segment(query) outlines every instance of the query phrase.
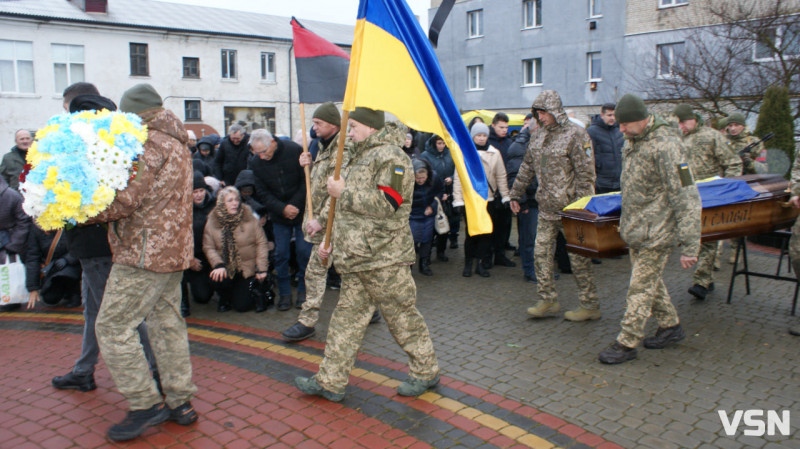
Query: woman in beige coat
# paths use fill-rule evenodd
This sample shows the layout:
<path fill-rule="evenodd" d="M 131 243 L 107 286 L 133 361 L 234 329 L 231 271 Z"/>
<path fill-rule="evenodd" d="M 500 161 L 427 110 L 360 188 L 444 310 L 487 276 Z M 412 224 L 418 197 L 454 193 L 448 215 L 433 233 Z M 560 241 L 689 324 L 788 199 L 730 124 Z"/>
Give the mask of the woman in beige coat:
<path fill-rule="evenodd" d="M 262 228 L 248 205 L 242 204 L 239 191 L 234 187 L 227 187 L 219 192 L 215 209 L 210 213 L 204 230 L 203 241 L 203 250 L 212 268 L 210 275 L 213 285 L 220 297 L 218 312 L 225 312 L 232 307 L 239 312 L 246 312 L 256 305 L 256 313 L 266 310 L 266 302 L 263 296 L 257 295 L 259 299 L 255 304 L 250 294 L 250 282 L 263 282 L 267 275 L 268 265 L 268 252 L 267 241 Z"/>
<path fill-rule="evenodd" d="M 498 208 L 507 207 L 510 200 L 505 167 L 501 154 L 497 149 L 488 144 L 489 128 L 483 123 L 474 123 L 470 132 L 481 159 L 489 187 L 489 191 L 487 209 L 493 221 L 493 227 L 496 231 L 498 227 L 495 221 L 495 212 Z M 462 274 L 465 278 L 471 276 L 475 260 L 477 259 L 477 274 L 483 277 L 490 277 L 488 269 L 491 257 L 490 250 L 493 234 L 470 236 L 465 216 L 465 242 L 464 246 L 465 256 L 465 265 Z M 463 213 L 464 205 L 463 193 L 457 171 L 454 177 L 454 199 L 453 206 Z"/>

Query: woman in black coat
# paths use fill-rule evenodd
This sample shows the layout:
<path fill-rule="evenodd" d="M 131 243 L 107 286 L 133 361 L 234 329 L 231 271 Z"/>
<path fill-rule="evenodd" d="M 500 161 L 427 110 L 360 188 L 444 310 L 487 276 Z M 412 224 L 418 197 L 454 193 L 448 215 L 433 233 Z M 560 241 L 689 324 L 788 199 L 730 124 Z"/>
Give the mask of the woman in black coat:
<path fill-rule="evenodd" d="M 191 295 L 195 302 L 205 304 L 209 302 L 214 292 L 209 276 L 211 269 L 202 248 L 203 234 L 209 213 L 216 207 L 216 199 L 211 196 L 209 188 L 200 172 L 195 170 L 193 181 L 193 209 L 192 222 L 194 246 L 194 256 L 189 268 L 184 271 L 181 284 L 182 290 L 181 315 L 185 317 L 190 315 L 189 291 L 191 288 Z"/>
<path fill-rule="evenodd" d="M 77 307 L 81 305 L 81 269 L 78 259 L 72 256 L 68 251 L 66 238 L 60 237 L 49 263 L 45 265 L 46 259 L 57 232 L 45 232 L 37 226 L 31 226 L 25 246 L 26 286 L 30 293 L 29 297 L 28 308 L 33 307 L 39 299 L 49 305 L 57 305 L 63 298 L 65 307 Z"/>
<path fill-rule="evenodd" d="M 443 192 L 443 185 L 431 168 L 427 161 L 417 158 L 413 162 L 415 181 L 412 205 L 409 220 L 416 251 L 419 258 L 419 272 L 430 277 L 433 273 L 430 267 L 430 260 L 434 231 L 434 223 L 438 207 L 437 198 L 441 200 Z"/>

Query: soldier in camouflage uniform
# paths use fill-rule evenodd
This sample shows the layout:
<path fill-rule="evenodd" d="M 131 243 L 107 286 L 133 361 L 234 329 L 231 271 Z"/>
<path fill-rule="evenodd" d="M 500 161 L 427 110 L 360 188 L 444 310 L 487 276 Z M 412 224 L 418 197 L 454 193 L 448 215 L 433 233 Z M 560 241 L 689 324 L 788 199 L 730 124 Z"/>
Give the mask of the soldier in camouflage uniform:
<path fill-rule="evenodd" d="M 331 319 L 323 360 L 316 375 L 310 378 L 298 377 L 294 382 L 303 393 L 318 395 L 332 401 L 342 401 L 346 384 L 367 326 L 376 307 L 380 309 L 391 334 L 409 357 L 409 378 L 398 387 L 398 395 L 415 396 L 438 384 L 439 368 L 428 329 L 422 316 L 416 308 L 416 287 L 409 267 L 415 260 L 414 246 L 408 222 L 413 194 L 414 174 L 411 161 L 401 148 L 405 135 L 405 127 L 394 123 L 384 124 L 384 112 L 359 107 L 349 117 L 349 136 L 354 143 L 347 165 L 342 167 L 342 179 L 328 178 L 327 187 L 329 195 L 337 199 L 332 248 L 323 241 L 318 256 L 325 258 L 333 257 L 335 265 L 342 276 L 340 299 Z"/>
<path fill-rule="evenodd" d="M 131 407 L 126 419 L 108 429 L 108 437 L 117 442 L 136 438 L 147 428 L 169 419 L 186 426 L 198 419 L 190 401 L 197 388 L 193 384 L 186 324 L 180 312 L 182 271 L 188 269 L 193 256 L 192 217 L 192 166 L 190 153 L 186 145 L 188 137 L 180 120 L 170 111 L 163 108 L 161 96 L 148 84 L 138 84 L 124 93 L 119 110 L 138 114 L 149 131 L 137 175 L 116 197 L 106 210 L 95 218 L 93 222 L 109 222 L 109 242 L 113 256 L 113 263 L 97 319 L 95 330 L 102 355 L 117 387 Z M 136 329 L 145 317 L 166 400 L 161 395 L 150 372 Z"/>
<path fill-rule="evenodd" d="M 792 228 L 792 234 L 789 245 L 789 256 L 791 260 L 795 274 L 800 281 L 800 220 L 797 220 Z M 800 208 L 800 158 L 796 153 L 791 172 L 791 179 L 790 183 L 791 197 L 789 201 L 794 208 Z M 800 324 L 789 329 L 790 334 L 796 336 L 800 336 Z"/>
<path fill-rule="evenodd" d="M 764 150 L 764 144 L 760 143 L 743 155 L 739 156 L 739 152 L 749 145 L 761 139 L 751 134 L 746 128 L 746 124 L 744 115 L 740 113 L 732 113 L 727 120 L 726 131 L 727 145 L 731 152 L 740 157 L 743 164 L 743 174 L 753 174 L 757 173 L 755 161 L 761 156 Z"/>
<path fill-rule="evenodd" d="M 622 329 L 614 343 L 599 354 L 599 360 L 604 363 L 621 363 L 636 358 L 638 344 L 643 339 L 646 322 L 652 313 L 658 321 L 659 328 L 653 337 L 644 338 L 644 346 L 649 349 L 660 349 L 685 337 L 680 322 L 663 281 L 663 274 L 669 255 L 677 244 L 681 245 L 681 266 L 688 269 L 696 262 L 700 246 L 701 216 L 701 201 L 687 162 L 687 155 L 677 131 L 659 117 L 649 114 L 643 100 L 631 94 L 626 94 L 620 100 L 614 113 L 627 140 L 622 148 L 623 162 L 621 181 L 622 203 L 620 222 L 620 235 L 629 247 L 632 269 L 625 314 L 621 323 Z"/>
<path fill-rule="evenodd" d="M 539 124 L 537 130 L 532 133 L 526 153 L 510 193 L 512 211 L 517 214 L 520 210 L 519 201 L 534 178 L 538 176 L 539 186 L 535 195 L 539 206 L 539 219 L 535 243 L 534 266 L 538 282 L 538 291 L 540 299 L 534 307 L 528 308 L 527 313 L 536 318 L 560 311 L 554 280 L 553 247 L 558 235 L 563 229 L 559 213 L 564 207 L 582 197 L 594 194 L 595 168 L 590 136 L 585 130 L 571 122 L 564 111 L 560 97 L 556 91 L 545 90 L 537 97 L 532 106 L 532 111 Z M 565 313 L 565 318 L 572 321 L 600 319 L 599 302 L 590 259 L 573 253 L 568 253 L 574 275 L 580 291 L 580 306 L 576 309 Z"/>
<path fill-rule="evenodd" d="M 689 105 L 683 104 L 676 107 L 672 112 L 679 118 L 679 126 L 683 134 L 683 143 L 689 154 L 689 165 L 695 179 L 700 180 L 716 176 L 732 177 L 742 174 L 742 161 L 734 154 L 730 152 L 724 139 L 719 132 L 703 125 L 702 120 L 694 112 Z M 689 293 L 701 300 L 705 299 L 708 293 L 714 289 L 713 278 L 715 260 L 717 256 L 718 242 L 709 242 L 702 244 L 696 269 L 693 278 L 693 286 L 689 289 Z"/>

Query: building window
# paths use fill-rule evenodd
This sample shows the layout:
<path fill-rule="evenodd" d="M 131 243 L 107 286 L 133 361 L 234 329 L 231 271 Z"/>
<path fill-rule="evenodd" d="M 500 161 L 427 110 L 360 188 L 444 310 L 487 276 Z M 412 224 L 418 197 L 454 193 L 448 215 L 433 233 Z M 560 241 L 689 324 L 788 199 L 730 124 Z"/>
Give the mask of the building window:
<path fill-rule="evenodd" d="M 674 43 L 658 45 L 656 49 L 657 51 L 658 77 L 663 78 L 671 77 L 675 76 L 676 69 L 679 67 L 680 61 L 684 51 L 685 45 L 682 41 L 678 43 Z"/>
<path fill-rule="evenodd" d="M 199 66 L 199 58 L 189 57 L 183 57 L 183 78 L 200 79 Z"/>
<path fill-rule="evenodd" d="M 149 76 L 148 59 L 148 44 L 136 43 L 130 43 L 130 74 L 133 76 Z"/>
<path fill-rule="evenodd" d="M 201 100 L 185 100 L 185 121 L 201 121 Z"/>
<path fill-rule="evenodd" d="M 763 36 L 756 37 L 754 56 L 754 60 L 778 60 L 781 54 L 784 57 L 793 57 L 800 56 L 800 34 L 797 29 L 793 29 L 785 25 L 777 27 L 767 28 Z"/>
<path fill-rule="evenodd" d="M 477 37 L 483 36 L 483 10 L 476 10 L 467 12 L 468 26 L 468 37 L 472 38 Z"/>
<path fill-rule="evenodd" d="M 483 65 L 476 65 L 472 66 L 467 66 L 467 90 L 482 90 L 483 88 L 482 84 L 483 72 Z"/>
<path fill-rule="evenodd" d="M 601 81 L 602 79 L 601 56 L 601 52 L 589 52 L 586 59 L 587 61 L 587 81 Z"/>
<path fill-rule="evenodd" d="M 679 6 L 688 4 L 689 0 L 658 0 L 658 4 L 659 8 L 664 8 L 668 7 Z"/>
<path fill-rule="evenodd" d="M 601 4 L 601 0 L 588 0 L 589 14 L 590 18 L 603 16 L 602 15 Z"/>
<path fill-rule="evenodd" d="M 523 60 L 523 86 L 534 86 L 542 84 L 542 62 L 541 58 Z"/>
<path fill-rule="evenodd" d="M 223 79 L 237 79 L 237 51 L 229 49 L 222 49 L 221 52 L 221 75 Z"/>
<path fill-rule="evenodd" d="M 266 82 L 272 83 L 276 82 L 275 55 L 274 53 L 268 52 L 261 52 L 261 79 Z"/>
<path fill-rule="evenodd" d="M 84 47 L 80 45 L 51 44 L 51 46 L 54 68 L 55 92 L 61 94 L 68 85 L 78 82 L 82 82 L 85 80 L 84 69 Z"/>
<path fill-rule="evenodd" d="M 533 28 L 542 26 L 542 0 L 524 0 L 522 4 L 523 6 L 523 28 Z"/>
<path fill-rule="evenodd" d="M 0 40 L 0 92 L 34 93 L 33 54 L 32 42 L 4 40 Z"/>

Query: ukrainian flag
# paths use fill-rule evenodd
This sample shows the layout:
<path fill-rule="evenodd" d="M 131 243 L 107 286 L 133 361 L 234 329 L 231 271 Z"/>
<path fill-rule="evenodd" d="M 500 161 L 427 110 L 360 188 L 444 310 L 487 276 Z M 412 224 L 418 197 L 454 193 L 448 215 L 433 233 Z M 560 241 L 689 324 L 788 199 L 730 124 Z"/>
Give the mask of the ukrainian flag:
<path fill-rule="evenodd" d="M 417 20 L 404 0 L 360 0 L 343 109 L 351 111 L 358 106 L 387 111 L 412 128 L 442 136 L 449 148 L 461 181 L 470 235 L 491 233 L 492 224 L 486 209 L 488 197 L 488 186 L 479 155 L 463 122 L 445 80 L 437 58 Z"/>

